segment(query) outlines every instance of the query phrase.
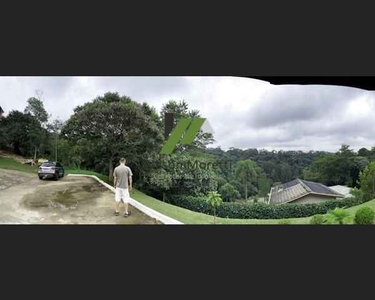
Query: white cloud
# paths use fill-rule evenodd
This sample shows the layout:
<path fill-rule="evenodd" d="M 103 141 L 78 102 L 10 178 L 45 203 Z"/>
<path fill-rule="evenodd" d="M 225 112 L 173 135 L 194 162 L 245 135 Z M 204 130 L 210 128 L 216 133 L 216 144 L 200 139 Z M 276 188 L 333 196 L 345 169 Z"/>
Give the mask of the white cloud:
<path fill-rule="evenodd" d="M 375 93 L 347 87 L 329 86 L 302 86 L 296 85 L 274 86 L 267 82 L 247 78 L 229 77 L 0 77 L 0 104 L 6 113 L 13 109 L 23 111 L 28 98 L 34 96 L 37 89 L 43 90 L 45 107 L 54 118 L 59 117 L 65 120 L 70 116 L 76 106 L 92 100 L 108 91 L 118 92 L 122 95 L 126 95 L 139 102 L 148 102 L 159 111 L 163 103 L 171 99 L 180 100 L 185 99 L 191 109 L 199 109 L 203 117 L 207 118 L 215 133 L 216 142 L 213 146 L 220 146 L 225 149 L 231 147 L 276 149 L 325 150 L 336 151 L 342 143 L 348 143 L 354 148 L 374 146 L 375 126 Z"/>

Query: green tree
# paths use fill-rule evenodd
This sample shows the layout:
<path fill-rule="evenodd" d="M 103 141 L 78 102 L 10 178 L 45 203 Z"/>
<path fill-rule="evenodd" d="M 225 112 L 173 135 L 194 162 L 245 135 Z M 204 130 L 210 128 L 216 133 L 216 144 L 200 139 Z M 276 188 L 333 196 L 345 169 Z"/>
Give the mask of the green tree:
<path fill-rule="evenodd" d="M 238 190 L 237 190 L 229 183 L 225 183 L 220 189 L 220 194 L 221 194 L 224 201 L 233 201 L 236 199 L 240 198 L 240 194 Z"/>
<path fill-rule="evenodd" d="M 80 169 L 82 161 L 81 154 L 81 149 L 79 145 L 71 143 L 67 139 L 63 138 L 60 138 L 57 140 L 58 146 L 57 145 L 58 151 L 58 159 L 63 165 L 71 167 L 75 169 Z M 51 144 L 52 142 L 51 148 L 54 149 L 55 145 L 54 146 L 55 141 L 52 139 Z M 55 156 L 55 154 L 53 150 L 51 156 L 51 161 Z"/>
<path fill-rule="evenodd" d="M 163 122 L 164 125 L 164 117 L 165 113 L 172 113 L 174 114 L 174 118 L 175 124 L 173 125 L 176 125 L 180 119 L 180 118 L 184 117 L 188 117 L 188 105 L 185 100 L 180 101 L 178 102 L 174 100 L 171 100 L 166 103 L 162 105 L 161 112 L 160 111 Z"/>
<path fill-rule="evenodd" d="M 159 191 L 162 193 L 163 202 L 164 201 L 166 201 L 166 192 L 171 188 L 172 184 L 172 175 L 162 168 L 161 170 L 158 170 L 151 172 L 150 177 L 150 182 L 154 190 Z"/>
<path fill-rule="evenodd" d="M 366 200 L 370 200 L 375 198 L 375 162 L 371 162 L 364 170 L 364 171 L 360 172 L 359 179 L 360 188 L 363 193 L 364 199 Z"/>
<path fill-rule="evenodd" d="M 279 167 L 280 173 L 279 178 L 282 180 L 280 181 L 284 183 L 289 181 L 292 180 L 292 176 L 293 174 L 291 166 L 288 163 L 284 162 L 280 164 L 280 169 Z"/>
<path fill-rule="evenodd" d="M 297 151 L 268 151 L 264 149 L 246 149 L 244 150 L 233 147 L 226 151 L 217 148 L 213 149 L 207 148 L 205 151 L 218 160 L 225 160 L 232 161 L 234 166 L 240 161 L 249 159 L 255 161 L 258 166 L 263 170 L 267 178 L 274 182 L 283 182 L 300 177 L 303 173 L 303 170 L 310 167 L 318 158 L 330 154 L 322 151 L 311 151 L 307 152 Z M 232 175 L 227 168 L 221 168 L 221 173 L 229 183 L 232 179 Z M 237 189 L 242 192 L 242 187 Z M 316 182 L 320 180 L 312 180 Z"/>
<path fill-rule="evenodd" d="M 258 180 L 258 195 L 261 197 L 266 197 L 270 191 L 271 185 L 271 181 L 268 179 L 267 179 L 266 175 L 262 173 L 259 177 Z"/>
<path fill-rule="evenodd" d="M 158 160 L 151 164 L 152 170 L 149 175 L 154 177 L 154 179 L 146 178 L 151 185 L 149 188 L 154 191 L 160 192 L 158 185 L 153 186 L 152 182 L 156 182 L 155 177 L 161 179 L 168 174 L 168 178 L 170 178 L 171 182 L 167 191 L 173 195 L 178 195 L 183 194 L 195 196 L 205 194 L 209 191 L 216 190 L 218 185 L 219 175 L 208 165 L 213 163 L 213 160 L 205 155 L 194 156 L 187 152 L 182 153 L 167 155 L 160 155 Z M 159 175 L 154 175 L 159 172 Z"/>
<path fill-rule="evenodd" d="M 6 125 L 6 118 L 4 117 L 2 118 L 0 118 L 0 149 L 3 148 L 7 148 L 7 147 L 9 143 L 8 135 Z"/>
<path fill-rule="evenodd" d="M 135 172 L 132 172 L 139 177 L 143 176 L 142 172 L 147 166 L 149 157 L 154 157 L 154 153 L 160 151 L 163 137 L 160 127 L 158 116 L 153 108 L 149 107 L 146 103 L 140 104 L 125 96 L 121 96 L 117 93 L 108 93 L 74 109 L 74 113 L 67 122 L 62 129 L 62 135 L 69 140 L 75 142 L 80 142 L 83 148 L 83 153 L 87 153 L 91 158 L 91 164 L 96 158 L 102 162 L 106 159 L 109 178 L 113 179 L 113 173 L 114 165 L 121 155 L 126 157 L 130 166 L 134 166 Z"/>
<path fill-rule="evenodd" d="M 42 99 L 43 92 L 37 89 L 36 93 L 36 97 L 32 97 L 28 99 L 26 107 L 24 111 L 25 114 L 29 114 L 36 118 L 41 125 L 44 130 L 49 118 L 50 117 L 47 112 L 44 106 Z M 45 130 L 37 136 L 37 141 L 33 144 L 39 144 L 38 148 L 35 145 L 33 153 L 34 160 L 36 160 L 37 153 L 45 153 L 48 147 L 49 139 L 50 137 L 48 131 Z"/>
<path fill-rule="evenodd" d="M 257 173 L 257 167 L 254 161 L 250 160 L 243 160 L 245 161 L 240 161 L 238 162 L 236 167 L 235 174 L 239 181 L 243 184 L 245 191 L 245 197 L 246 201 L 248 198 L 248 196 L 249 188 L 255 189 L 253 183 L 256 182 L 258 174 Z"/>
<path fill-rule="evenodd" d="M 6 142 L 13 150 L 16 154 L 21 155 L 34 155 L 34 150 L 40 146 L 43 129 L 38 121 L 35 117 L 30 114 L 24 114 L 18 111 L 11 111 L 7 117 L 2 121 L 3 130 L 5 131 L 6 135 Z"/>
<path fill-rule="evenodd" d="M 213 208 L 214 214 L 214 225 L 216 222 L 216 208 L 220 206 L 223 202 L 221 196 L 218 192 L 214 191 L 210 191 L 207 196 L 206 200 L 209 205 Z"/>
<path fill-rule="evenodd" d="M 174 100 L 171 100 L 164 104 L 163 104 L 162 108 L 160 112 L 161 113 L 162 127 L 164 123 L 164 113 L 174 113 L 174 126 L 178 123 L 181 118 L 197 118 L 201 117 L 199 110 L 189 110 L 188 104 L 183 100 L 178 102 Z M 197 134 L 192 144 L 188 145 L 178 145 L 176 150 L 184 151 L 185 150 L 205 149 L 208 145 L 214 142 L 213 134 L 209 133 L 204 133 L 201 129 Z"/>
<path fill-rule="evenodd" d="M 43 101 L 39 98 L 42 98 L 39 96 L 38 98 L 34 97 L 29 98 L 27 101 L 27 105 L 24 111 L 24 113 L 29 113 L 35 117 L 41 124 L 43 124 L 47 123 L 49 116 L 46 110 L 45 110 Z"/>
<path fill-rule="evenodd" d="M 53 140 L 54 148 L 53 146 L 54 160 L 57 161 L 58 159 L 58 152 L 59 140 L 59 136 L 61 132 L 61 127 L 62 129 L 64 122 L 60 119 L 58 118 L 54 120 L 53 121 L 52 123 L 47 125 L 47 128 L 52 132 Z"/>
<path fill-rule="evenodd" d="M 356 186 L 355 188 L 354 188 L 350 190 L 350 194 L 355 198 L 359 200 L 361 203 L 363 200 L 364 195 L 362 190 L 357 188 Z"/>
<path fill-rule="evenodd" d="M 358 155 L 362 156 L 363 157 L 367 157 L 371 155 L 371 151 L 366 148 L 362 147 L 364 148 L 359 149 L 358 151 Z"/>
<path fill-rule="evenodd" d="M 327 185 L 347 185 L 353 187 L 356 185 L 360 171 L 367 162 L 367 158 L 359 157 L 350 149 L 348 145 L 342 145 L 339 151 L 335 153 L 327 154 L 320 156 L 308 169 L 304 171 L 304 179 L 318 181 Z"/>

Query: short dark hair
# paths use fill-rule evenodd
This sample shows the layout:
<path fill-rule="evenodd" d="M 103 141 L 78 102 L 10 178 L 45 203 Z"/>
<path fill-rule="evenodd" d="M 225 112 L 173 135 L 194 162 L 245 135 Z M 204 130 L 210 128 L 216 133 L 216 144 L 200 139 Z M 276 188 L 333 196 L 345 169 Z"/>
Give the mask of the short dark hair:
<path fill-rule="evenodd" d="M 120 163 L 126 163 L 126 159 L 125 158 L 121 158 L 120 161 Z"/>

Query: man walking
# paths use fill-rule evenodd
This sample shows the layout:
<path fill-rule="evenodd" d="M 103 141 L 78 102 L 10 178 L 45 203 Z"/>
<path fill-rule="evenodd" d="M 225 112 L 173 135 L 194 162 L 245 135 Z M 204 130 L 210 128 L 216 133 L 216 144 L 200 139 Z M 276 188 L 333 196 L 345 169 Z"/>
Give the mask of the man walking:
<path fill-rule="evenodd" d="M 124 204 L 125 208 L 125 213 L 124 217 L 129 217 L 130 213 L 128 210 L 128 206 L 130 195 L 129 193 L 132 189 L 132 172 L 129 167 L 125 165 L 126 161 L 125 158 L 121 158 L 119 166 L 115 168 L 114 173 L 114 186 L 116 190 L 115 195 L 116 206 L 115 215 L 118 216 L 119 214 L 119 207 L 121 200 Z"/>

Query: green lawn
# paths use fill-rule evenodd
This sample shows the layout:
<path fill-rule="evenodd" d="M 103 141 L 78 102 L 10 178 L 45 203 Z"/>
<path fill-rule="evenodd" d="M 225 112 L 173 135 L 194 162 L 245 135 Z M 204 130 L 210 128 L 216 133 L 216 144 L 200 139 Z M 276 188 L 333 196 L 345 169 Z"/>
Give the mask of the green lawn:
<path fill-rule="evenodd" d="M 187 224 L 212 224 L 214 219 L 213 216 L 195 212 L 169 204 L 146 195 L 134 188 L 131 193 L 132 198 L 149 207 L 163 214 Z M 278 224 L 280 220 L 252 219 L 238 219 L 216 218 L 216 223 L 221 224 Z M 0 157 L 0 168 L 7 169 L 16 170 L 24 172 L 35 173 L 37 169 L 36 167 L 32 167 L 28 165 L 23 165 L 13 160 Z M 108 176 L 103 175 L 92 171 L 67 169 L 66 171 L 66 175 L 71 173 L 80 174 L 94 175 L 98 177 L 102 180 L 109 183 Z M 373 200 L 357 206 L 355 206 L 347 209 L 353 217 L 358 209 L 365 206 L 369 207 L 375 211 L 375 200 Z M 293 224 L 309 224 L 311 216 L 305 218 L 297 218 L 287 219 Z"/>
<path fill-rule="evenodd" d="M 33 173 L 37 173 L 37 167 L 24 164 L 22 164 L 12 159 L 1 157 L 0 158 L 0 168 L 4 169 L 15 170 L 23 172 Z"/>

